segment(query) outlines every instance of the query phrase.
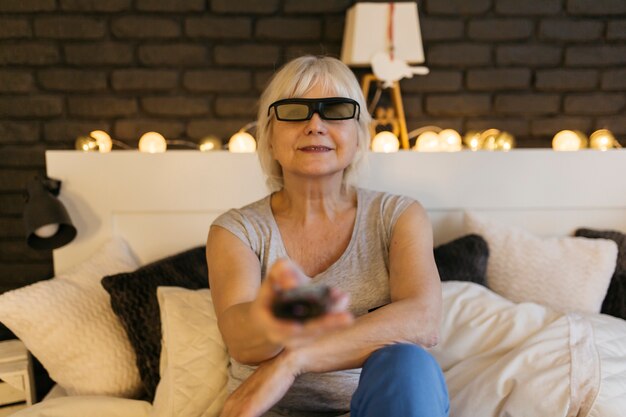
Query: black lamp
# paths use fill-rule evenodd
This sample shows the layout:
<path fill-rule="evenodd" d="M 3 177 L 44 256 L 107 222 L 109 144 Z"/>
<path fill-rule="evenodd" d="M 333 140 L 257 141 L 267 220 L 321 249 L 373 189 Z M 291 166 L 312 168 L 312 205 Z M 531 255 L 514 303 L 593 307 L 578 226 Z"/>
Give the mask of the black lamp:
<path fill-rule="evenodd" d="M 73 240 L 77 232 L 71 221 L 69 214 L 61 202 L 56 198 L 60 193 L 61 181 L 53 179 L 36 177 L 27 184 L 26 199 L 26 204 L 24 212 L 24 220 L 28 245 L 33 248 L 42 250 L 59 248 Z"/>

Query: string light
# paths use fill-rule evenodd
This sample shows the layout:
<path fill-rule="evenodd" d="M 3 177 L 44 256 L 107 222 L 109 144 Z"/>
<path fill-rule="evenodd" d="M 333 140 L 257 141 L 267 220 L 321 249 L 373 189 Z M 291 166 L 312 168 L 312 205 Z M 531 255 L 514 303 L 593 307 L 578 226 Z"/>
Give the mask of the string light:
<path fill-rule="evenodd" d="M 427 131 L 420 134 L 417 138 L 416 143 L 413 149 L 417 151 L 424 152 L 435 152 L 439 151 L 440 141 L 439 134 L 433 131 Z"/>
<path fill-rule="evenodd" d="M 230 152 L 239 153 L 251 153 L 256 151 L 256 141 L 254 137 L 247 131 L 254 128 L 255 128 L 257 123 L 254 121 L 249 123 L 244 126 L 236 133 L 229 138 L 228 148 Z"/>
<path fill-rule="evenodd" d="M 463 140 L 464 144 L 472 151 L 476 151 L 481 149 L 483 140 L 481 136 L 481 132 L 477 131 L 470 131 L 465 134 Z"/>
<path fill-rule="evenodd" d="M 167 147 L 167 143 L 165 139 L 162 135 L 157 132 L 147 132 L 141 136 L 138 147 L 141 152 L 152 153 L 161 153 L 166 151 Z"/>
<path fill-rule="evenodd" d="M 592 133 L 589 138 L 590 146 L 593 149 L 604 151 L 608 150 L 612 148 L 621 148 L 621 146 L 611 131 L 607 129 L 601 129 Z"/>
<path fill-rule="evenodd" d="M 89 136 L 95 139 L 98 147 L 99 152 L 104 153 L 110 152 L 113 146 L 113 142 L 110 136 L 107 132 L 100 130 L 95 130 L 90 132 Z"/>
<path fill-rule="evenodd" d="M 462 139 L 459 133 L 453 129 L 442 129 L 436 126 L 426 126 L 415 130 L 410 133 L 409 137 L 417 136 L 416 142 L 412 150 L 423 152 L 449 152 L 460 151 L 462 148 Z"/>
<path fill-rule="evenodd" d="M 200 141 L 199 148 L 200 151 L 205 152 L 219 150 L 222 148 L 222 140 L 214 136 L 207 136 Z"/>
<path fill-rule="evenodd" d="M 382 131 L 377 133 L 372 141 L 371 145 L 372 151 L 376 152 L 387 153 L 396 152 L 399 150 L 400 144 L 398 137 L 393 133 L 389 131 Z"/>
<path fill-rule="evenodd" d="M 553 149 L 557 151 L 574 151 L 579 150 L 587 146 L 587 140 L 586 136 L 582 132 L 575 130 L 561 130 L 553 137 L 552 144 Z"/>

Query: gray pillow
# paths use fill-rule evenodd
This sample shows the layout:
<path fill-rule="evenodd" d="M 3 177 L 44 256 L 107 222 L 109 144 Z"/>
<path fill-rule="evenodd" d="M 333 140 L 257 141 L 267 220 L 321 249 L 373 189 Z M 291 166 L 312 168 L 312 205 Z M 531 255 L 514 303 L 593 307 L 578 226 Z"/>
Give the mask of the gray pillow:
<path fill-rule="evenodd" d="M 434 250 L 435 261 L 442 281 L 467 281 L 486 286 L 486 274 L 489 251 L 487 243 L 484 238 L 476 234 L 471 234 L 459 238 L 445 244 L 438 246 Z"/>
<path fill-rule="evenodd" d="M 203 245 L 160 260 L 144 266 L 132 272 L 113 275 L 104 277 L 101 282 L 103 286 L 110 295 L 112 309 L 122 323 L 136 354 L 136 361 L 145 391 L 145 399 L 152 401 L 160 379 L 159 368 L 161 349 L 161 330 L 160 311 L 157 296 L 157 286 L 173 286 L 191 289 L 208 288 L 208 272 L 205 255 L 205 249 Z"/>

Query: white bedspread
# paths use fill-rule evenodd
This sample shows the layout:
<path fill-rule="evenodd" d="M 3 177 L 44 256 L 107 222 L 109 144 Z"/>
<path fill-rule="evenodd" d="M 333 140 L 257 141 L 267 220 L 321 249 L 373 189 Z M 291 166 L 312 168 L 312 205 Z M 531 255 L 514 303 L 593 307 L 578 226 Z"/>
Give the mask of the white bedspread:
<path fill-rule="evenodd" d="M 540 305 L 529 303 L 515 304 L 476 284 L 446 281 L 443 285 L 444 303 L 444 316 L 441 343 L 431 350 L 444 370 L 451 397 L 451 417 L 624 417 L 626 408 L 626 321 L 605 315 L 583 314 L 562 315 Z M 148 417 L 152 406 L 146 402 L 107 397 L 56 397 L 17 413 L 14 417 Z"/>
<path fill-rule="evenodd" d="M 562 315 L 540 305 L 529 303 L 515 304 L 478 285 L 458 282 L 448 282 L 443 285 L 445 315 L 442 330 L 442 342 L 432 351 L 444 370 L 451 397 L 451 417 L 492 416 L 496 417 L 574 416 L 623 417 L 626 409 L 626 321 L 604 315 L 582 314 Z"/>

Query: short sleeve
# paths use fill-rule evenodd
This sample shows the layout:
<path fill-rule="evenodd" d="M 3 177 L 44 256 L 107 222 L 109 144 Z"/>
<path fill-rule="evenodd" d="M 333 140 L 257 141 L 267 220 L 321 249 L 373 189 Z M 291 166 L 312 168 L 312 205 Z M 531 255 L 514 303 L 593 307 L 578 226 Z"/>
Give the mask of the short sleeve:
<path fill-rule="evenodd" d="M 257 232 L 251 223 L 240 209 L 231 209 L 215 219 L 211 226 L 218 226 L 227 230 L 240 239 L 245 244 L 249 246 L 258 256 L 260 251 L 259 237 Z"/>
<path fill-rule="evenodd" d="M 383 197 L 382 208 L 382 212 L 384 228 L 387 242 L 389 243 L 396 223 L 399 218 L 406 209 L 408 207 L 416 201 L 412 198 L 400 195 L 387 194 Z"/>

